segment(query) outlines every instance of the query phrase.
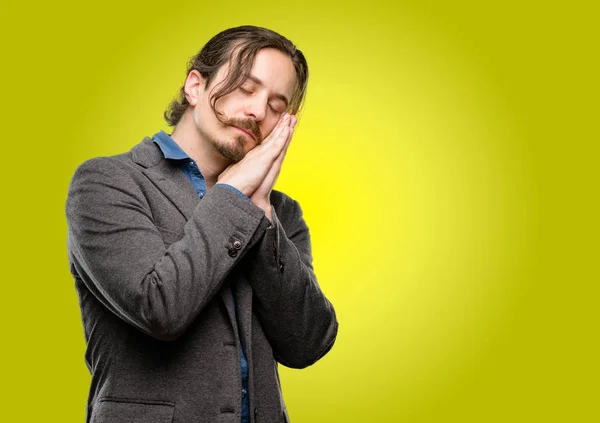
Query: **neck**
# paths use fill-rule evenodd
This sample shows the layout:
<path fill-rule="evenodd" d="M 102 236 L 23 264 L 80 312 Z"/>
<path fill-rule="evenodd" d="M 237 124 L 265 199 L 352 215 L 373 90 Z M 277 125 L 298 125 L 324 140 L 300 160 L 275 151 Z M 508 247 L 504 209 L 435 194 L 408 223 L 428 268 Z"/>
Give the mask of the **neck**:
<path fill-rule="evenodd" d="M 207 190 L 215 185 L 220 174 L 230 165 L 230 161 L 226 159 L 217 151 L 212 143 L 202 137 L 197 128 L 194 121 L 191 107 L 184 114 L 171 135 L 171 137 L 190 158 L 195 161 L 206 182 Z"/>

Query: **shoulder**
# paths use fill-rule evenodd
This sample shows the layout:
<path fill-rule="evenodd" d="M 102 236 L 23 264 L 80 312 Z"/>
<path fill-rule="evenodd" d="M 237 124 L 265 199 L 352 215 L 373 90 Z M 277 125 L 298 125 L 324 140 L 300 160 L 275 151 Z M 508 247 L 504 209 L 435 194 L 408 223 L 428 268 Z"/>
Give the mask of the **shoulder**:
<path fill-rule="evenodd" d="M 126 160 L 127 161 L 126 157 L 129 153 L 123 153 L 123 154 L 112 156 L 98 157 L 86 160 L 78 166 L 75 172 L 75 175 L 91 171 L 104 172 L 111 170 L 123 169 L 124 170 L 127 166 Z"/>
<path fill-rule="evenodd" d="M 136 171 L 134 164 L 127 157 L 128 153 L 124 153 L 116 156 L 99 157 L 87 160 L 78 166 L 75 171 L 71 180 L 71 187 L 79 183 L 90 183 L 104 181 L 115 181 L 123 179 L 130 179 L 132 174 Z"/>
<path fill-rule="evenodd" d="M 159 149 L 151 139 L 146 137 L 129 151 L 117 155 L 98 157 L 87 160 L 77 167 L 72 178 L 72 182 L 91 177 L 98 178 L 108 177 L 112 179 L 122 177 L 131 177 L 137 174 L 141 174 L 142 169 L 149 167 L 154 165 L 162 159 L 162 155 Z"/>
<path fill-rule="evenodd" d="M 127 198 L 138 198 L 141 202 L 144 196 L 141 188 L 143 179 L 142 168 L 132 161 L 129 152 L 112 156 L 98 157 L 87 160 L 77 167 L 70 181 L 67 194 L 67 209 L 80 208 L 88 209 L 96 205 L 100 208 L 104 208 L 108 204 Z"/>

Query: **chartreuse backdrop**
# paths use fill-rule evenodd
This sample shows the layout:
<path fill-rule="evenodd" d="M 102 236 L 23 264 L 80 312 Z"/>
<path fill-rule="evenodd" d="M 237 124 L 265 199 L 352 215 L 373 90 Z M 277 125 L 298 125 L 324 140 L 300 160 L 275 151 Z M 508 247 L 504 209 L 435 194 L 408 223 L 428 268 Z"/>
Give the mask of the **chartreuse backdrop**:
<path fill-rule="evenodd" d="M 315 268 L 322 288 L 336 308 L 340 326 L 333 351 L 313 366 L 303 370 L 281 369 L 284 395 L 292 422 L 598 422 L 598 331 L 596 283 L 598 188 L 593 168 L 597 160 L 590 145 L 598 143 L 597 120 L 597 18 L 587 3 L 438 1 L 406 2 L 258 1 L 252 2 L 138 1 L 58 2 L 18 2 L 3 6 L 2 27 L 2 223 L 2 422 L 83 422 L 90 377 L 84 362 L 85 344 L 74 285 L 68 270 L 64 205 L 71 175 L 82 161 L 96 156 L 120 153 L 166 126 L 161 113 L 184 81 L 186 63 L 212 35 L 228 27 L 249 24 L 269 27 L 292 39 L 309 59 L 310 78 L 307 102 L 276 187 L 301 202 L 312 236 Z"/>

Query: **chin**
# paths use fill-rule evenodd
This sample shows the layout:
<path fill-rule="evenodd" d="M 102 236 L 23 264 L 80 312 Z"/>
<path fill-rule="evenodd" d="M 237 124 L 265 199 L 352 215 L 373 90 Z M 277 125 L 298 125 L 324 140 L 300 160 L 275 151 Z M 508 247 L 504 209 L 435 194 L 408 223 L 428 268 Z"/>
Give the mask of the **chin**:
<path fill-rule="evenodd" d="M 247 152 L 244 147 L 246 143 L 245 137 L 241 136 L 227 141 L 215 142 L 213 144 L 218 152 L 226 159 L 232 162 L 238 162 L 242 160 L 245 156 Z"/>

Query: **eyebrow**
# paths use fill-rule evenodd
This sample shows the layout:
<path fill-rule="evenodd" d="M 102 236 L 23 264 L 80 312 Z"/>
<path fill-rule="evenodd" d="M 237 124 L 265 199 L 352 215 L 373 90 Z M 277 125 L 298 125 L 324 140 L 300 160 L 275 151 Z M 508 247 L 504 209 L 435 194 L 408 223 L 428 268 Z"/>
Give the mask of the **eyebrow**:
<path fill-rule="evenodd" d="M 281 100 L 285 102 L 286 106 L 286 108 L 289 107 L 290 101 L 284 95 L 279 93 L 275 93 L 274 95 L 276 98 Z M 265 86 L 265 85 L 262 80 L 261 80 L 255 76 L 249 74 L 248 79 L 260 86 Z"/>

